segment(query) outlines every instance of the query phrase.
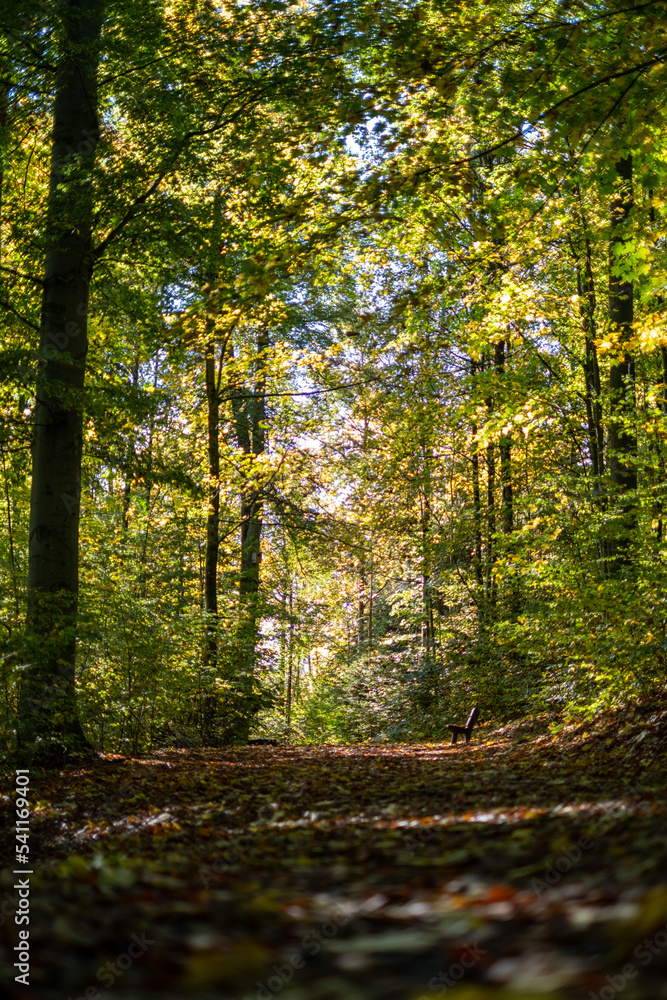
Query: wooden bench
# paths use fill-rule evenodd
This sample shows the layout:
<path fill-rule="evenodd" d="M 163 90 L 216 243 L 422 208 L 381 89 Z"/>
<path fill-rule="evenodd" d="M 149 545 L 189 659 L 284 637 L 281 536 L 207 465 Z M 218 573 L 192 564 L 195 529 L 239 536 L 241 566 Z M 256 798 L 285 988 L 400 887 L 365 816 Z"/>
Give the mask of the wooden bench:
<path fill-rule="evenodd" d="M 474 705 L 466 722 L 465 726 L 450 724 L 446 727 L 452 732 L 452 743 L 456 744 L 459 735 L 465 735 L 466 743 L 470 741 L 471 734 L 479 713 L 478 706 Z"/>

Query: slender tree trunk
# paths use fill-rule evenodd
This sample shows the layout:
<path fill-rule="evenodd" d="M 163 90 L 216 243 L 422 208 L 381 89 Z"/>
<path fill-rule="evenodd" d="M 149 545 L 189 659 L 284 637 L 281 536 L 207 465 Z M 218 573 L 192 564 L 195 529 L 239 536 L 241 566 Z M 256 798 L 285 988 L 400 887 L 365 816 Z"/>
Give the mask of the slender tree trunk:
<path fill-rule="evenodd" d="M 665 446 L 661 435 L 657 435 L 654 446 L 657 456 L 657 480 L 655 484 L 658 495 L 653 506 L 653 515 L 657 522 L 655 534 L 658 545 L 662 544 L 664 536 L 664 504 L 662 496 L 662 487 L 665 480 Z M 660 390 L 660 394 L 657 404 L 657 408 L 663 415 L 667 415 L 667 347 L 661 345 L 660 352 L 660 362 L 661 376 L 658 386 Z M 652 227 L 656 224 L 657 214 L 654 200 L 654 191 L 649 189 L 649 197 L 651 204 L 649 212 L 649 219 Z M 656 303 L 660 308 L 664 303 L 663 295 L 656 295 Z"/>
<path fill-rule="evenodd" d="M 16 625 L 20 620 L 20 604 L 18 578 L 16 566 L 14 534 L 14 528 L 12 514 L 12 504 L 10 488 L 10 482 L 5 455 L 4 442 L 0 442 L 0 454 L 2 459 L 4 490 L 6 504 L 8 537 L 10 561 L 10 569 L 14 602 L 14 610 Z"/>
<path fill-rule="evenodd" d="M 10 118 L 9 113 L 9 85 L 5 83 L 0 85 L 0 130 L 4 133 L 8 126 Z M 2 241 L 2 231 L 1 227 L 4 220 L 4 194 L 5 178 L 4 169 L 5 165 L 4 156 L 0 158 L 0 261 L 2 260 L 4 248 Z M 6 80 L 10 73 L 10 67 L 8 64 L 0 65 L 0 76 Z M 3 273 L 0 271 L 0 289 L 2 289 L 2 299 L 5 299 L 4 278 Z"/>
<path fill-rule="evenodd" d="M 495 453 L 493 443 L 489 443 L 486 448 L 487 480 L 487 548 L 485 572 L 485 586 L 487 607 L 494 608 L 496 600 L 496 583 L 492 572 L 495 561 L 495 543 L 496 527 L 495 504 Z"/>
<path fill-rule="evenodd" d="M 290 579 L 289 608 L 288 645 L 287 683 L 286 702 L 286 742 L 289 746 L 291 735 L 292 702 L 293 662 L 293 648 L 294 628 L 293 605 L 293 583 Z"/>
<path fill-rule="evenodd" d="M 421 599 L 421 637 L 422 651 L 425 652 L 426 658 L 435 657 L 435 647 L 432 624 L 431 563 L 430 540 L 432 512 L 432 490 L 431 471 L 433 463 L 432 449 L 425 433 L 422 433 L 420 444 L 422 453 L 423 469 L 423 495 L 421 507 L 422 588 Z"/>
<path fill-rule="evenodd" d="M 72 0 L 59 6 L 63 32 L 62 52 L 56 73 L 50 183 L 47 220 L 47 242 L 41 315 L 40 368 L 34 417 L 33 461 L 29 545 L 28 605 L 26 622 L 29 663 L 23 674 L 18 721 L 19 744 L 28 749 L 38 741 L 62 738 L 74 745 L 86 743 L 77 712 L 75 693 L 75 668 L 78 573 L 79 515 L 83 421 L 83 392 L 87 347 L 87 317 L 92 264 L 92 234 L 93 212 L 91 178 L 99 135 L 96 84 L 102 0 Z"/>
<path fill-rule="evenodd" d="M 472 467 L 474 535 L 474 570 L 477 589 L 481 592 L 483 584 L 482 549 L 482 518 L 479 461 L 478 444 L 473 443 L 473 447 L 471 459 Z M 471 429 L 474 442 L 477 436 L 478 428 L 474 423 Z"/>
<path fill-rule="evenodd" d="M 261 538 L 263 522 L 263 502 L 261 486 L 257 481 L 255 469 L 253 468 L 250 484 L 243 493 L 241 505 L 241 569 L 239 590 L 242 602 L 254 605 L 259 588 L 259 567 L 261 559 Z M 263 454 L 265 445 L 264 418 L 264 396 L 247 404 L 253 411 L 248 421 L 245 417 L 236 425 L 239 429 L 239 439 L 246 455 L 251 454 L 255 457 Z"/>
<path fill-rule="evenodd" d="M 611 362 L 609 379 L 610 399 L 610 414 L 608 426 L 609 464 L 610 478 L 620 504 L 620 510 L 612 529 L 613 534 L 610 540 L 610 572 L 615 573 L 630 562 L 630 546 L 636 530 L 636 503 L 637 473 L 636 469 L 637 441 L 633 426 L 635 418 L 634 391 L 634 359 L 627 346 L 631 338 L 634 317 L 633 302 L 633 282 L 617 272 L 627 264 L 623 259 L 627 235 L 628 220 L 633 207 L 632 192 L 632 159 L 629 154 L 616 164 L 619 186 L 611 204 L 611 217 L 609 297 L 609 328 L 616 341 L 616 348 Z"/>
<path fill-rule="evenodd" d="M 487 489 L 486 518 L 486 553 L 484 578 L 485 582 L 485 603 L 487 626 L 492 623 L 496 599 L 496 585 L 495 578 L 492 572 L 495 562 L 496 554 L 496 511 L 495 504 L 496 474 L 495 451 L 493 442 L 489 442 L 486 447 Z M 494 404 L 493 398 L 490 393 L 485 399 L 488 415 L 492 415 Z M 486 359 L 482 359 L 482 369 L 486 368 Z"/>
<path fill-rule="evenodd" d="M 667 347 L 663 346 L 660 348 L 661 370 L 661 394 L 658 405 L 659 410 L 663 415 L 667 415 Z M 659 497 L 656 501 L 654 508 L 654 515 L 657 519 L 656 536 L 658 543 L 662 543 L 664 535 L 663 510 L 663 499 Z M 665 447 L 663 442 L 659 439 L 656 444 L 658 459 L 658 490 L 664 481 L 665 461 Z"/>
<path fill-rule="evenodd" d="M 472 452 L 471 456 L 473 501 L 474 551 L 474 569 L 476 588 L 476 598 L 478 629 L 478 640 L 482 641 L 485 624 L 485 602 L 483 556 L 483 520 L 480 479 L 479 444 L 477 439 L 478 431 L 478 425 L 474 422 L 471 426 L 472 440 Z M 478 363 L 472 358 L 470 364 L 471 375 L 474 382 L 478 369 Z"/>
<path fill-rule="evenodd" d="M 664 533 L 664 525 L 663 521 L 664 509 L 662 494 L 662 486 L 665 480 L 665 446 L 660 433 L 654 435 L 654 438 L 649 447 L 650 452 L 655 455 L 655 466 L 651 474 L 652 483 L 656 491 L 656 496 L 652 506 L 652 512 L 655 523 L 655 538 L 659 545 L 663 543 Z M 660 365 L 660 377 L 656 387 L 659 389 L 660 394 L 656 401 L 656 410 L 663 415 L 667 415 L 667 348 L 662 346 L 659 353 Z"/>
<path fill-rule="evenodd" d="M 512 475 L 511 444 L 509 436 L 503 436 L 499 443 L 499 447 L 501 462 L 502 515 L 503 534 L 510 534 L 514 528 L 514 505 Z"/>
<path fill-rule="evenodd" d="M 219 547 L 220 469 L 219 444 L 219 414 L 220 402 L 215 357 L 215 344 L 211 334 L 205 343 L 205 377 L 207 409 L 208 455 L 208 502 L 206 544 L 204 598 L 205 620 L 205 641 L 204 662 L 205 666 L 214 669 L 217 663 L 218 593 L 217 586 Z"/>
<path fill-rule="evenodd" d="M 239 591 L 238 666 L 236 677 L 240 690 L 239 710 L 234 723 L 234 738 L 245 742 L 258 704 L 254 689 L 255 681 L 257 646 L 259 635 L 259 589 L 264 499 L 255 460 L 264 453 L 266 445 L 266 418 L 265 389 L 266 353 L 268 346 L 268 330 L 261 329 L 257 339 L 257 371 L 253 393 L 244 393 L 238 389 L 234 390 L 233 406 L 238 444 L 246 459 L 246 484 L 241 495 L 241 549 Z"/>
<path fill-rule="evenodd" d="M 372 665 L 374 625 L 373 621 L 374 603 L 373 599 L 374 577 L 373 554 L 371 546 L 371 554 L 369 574 L 368 614 L 368 665 Z"/>
<path fill-rule="evenodd" d="M 142 544 L 138 567 L 137 581 L 139 586 L 139 593 L 142 599 L 146 599 L 148 595 L 148 583 L 151 575 L 148 557 L 149 549 L 148 542 L 152 526 L 151 521 L 153 510 L 159 503 L 159 488 L 155 491 L 154 500 L 152 497 L 155 484 L 152 474 L 154 454 L 153 447 L 155 436 L 156 413 L 152 408 L 149 419 L 147 445 L 142 455 L 142 471 L 145 484 L 145 499 L 146 513 Z M 153 374 L 153 392 L 156 393 L 158 385 L 160 368 L 160 348 L 155 351 Z"/>
<path fill-rule="evenodd" d="M 201 692 L 202 718 L 202 738 L 211 745 L 216 742 L 216 719 L 219 710 L 218 701 L 211 680 L 211 673 L 216 671 L 218 660 L 218 591 L 220 463 L 219 458 L 219 423 L 220 393 L 215 361 L 215 345 L 212 324 L 209 320 L 204 350 L 205 370 L 205 389 L 207 405 L 208 496 L 204 574 L 204 613 L 203 688 Z"/>
<path fill-rule="evenodd" d="M 365 562 L 362 562 L 360 567 L 358 599 L 357 604 L 357 628 L 358 644 L 360 652 L 362 651 L 366 636 L 367 630 L 365 618 L 366 608 L 366 573 Z"/>
<path fill-rule="evenodd" d="M 507 535 L 513 531 L 514 525 L 514 504 L 512 474 L 511 441 L 510 435 L 502 434 L 499 439 L 501 490 L 501 516 L 503 533 Z M 500 341 L 495 346 L 494 353 L 495 373 L 497 378 L 502 378 L 505 371 L 505 341 Z"/>
<path fill-rule="evenodd" d="M 123 494 L 122 503 L 122 523 L 124 531 L 127 532 L 129 527 L 129 512 L 132 494 L 132 488 L 135 472 L 136 458 L 134 433 L 132 432 L 128 443 L 125 461 Z M 138 356 L 135 356 L 132 371 L 132 387 L 134 394 L 137 391 L 139 379 L 139 361 Z"/>
<path fill-rule="evenodd" d="M 596 311 L 597 301 L 593 268 L 593 260 L 591 240 L 580 187 L 578 183 L 574 186 L 577 203 L 576 215 L 581 232 L 581 244 L 579 253 L 572 242 L 572 251 L 575 261 L 580 313 L 585 343 L 584 373 L 585 377 L 585 393 L 590 457 L 593 476 L 598 481 L 604 473 L 604 432 L 602 418 L 601 393 L 601 383 L 596 343 Z"/>
<path fill-rule="evenodd" d="M 600 371 L 595 340 L 597 335 L 595 319 L 596 297 L 592 267 L 590 242 L 586 236 L 585 278 L 580 293 L 580 301 L 582 301 L 582 321 L 585 337 L 585 376 L 590 448 L 591 458 L 594 476 L 599 479 L 605 472 L 604 450 L 604 432 L 602 416 Z"/>

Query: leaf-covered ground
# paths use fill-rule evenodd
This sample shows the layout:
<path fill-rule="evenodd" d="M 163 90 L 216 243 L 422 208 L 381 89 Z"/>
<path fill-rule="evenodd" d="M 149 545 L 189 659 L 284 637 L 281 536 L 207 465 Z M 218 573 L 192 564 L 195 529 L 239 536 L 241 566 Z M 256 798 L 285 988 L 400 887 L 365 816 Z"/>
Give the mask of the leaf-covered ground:
<path fill-rule="evenodd" d="M 667 709 L 644 706 L 599 722 L 550 733 L 547 719 L 476 733 L 472 743 L 294 748 L 259 747 L 170 751 L 127 758 L 107 754 L 83 768 L 32 774 L 30 987 L 13 983 L 13 775 L 6 776 L 2 806 L 3 914 L 0 933 L 1 987 L 10 998 L 230 998 L 263 1000 L 427 1000 L 451 992 L 460 1000 L 553 996 L 565 998 L 667 998 Z"/>

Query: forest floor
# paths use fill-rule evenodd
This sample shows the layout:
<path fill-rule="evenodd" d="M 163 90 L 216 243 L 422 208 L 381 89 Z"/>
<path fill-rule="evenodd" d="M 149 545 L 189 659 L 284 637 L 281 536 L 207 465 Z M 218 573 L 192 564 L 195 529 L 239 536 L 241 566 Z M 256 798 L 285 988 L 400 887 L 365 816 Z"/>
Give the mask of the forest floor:
<path fill-rule="evenodd" d="M 12 967 L 16 936 L 12 773 L 4 779 L 1 835 L 5 869 L 0 886 L 0 995 L 27 1000 L 182 998 L 254 1000 L 435 1000 L 453 989 L 456 1000 L 539 998 L 667 999 L 667 706 L 654 705 L 559 729 L 546 718 L 475 732 L 470 745 L 430 744 L 176 750 L 126 757 L 103 753 L 91 766 L 31 774 L 30 985 L 14 984 Z"/>

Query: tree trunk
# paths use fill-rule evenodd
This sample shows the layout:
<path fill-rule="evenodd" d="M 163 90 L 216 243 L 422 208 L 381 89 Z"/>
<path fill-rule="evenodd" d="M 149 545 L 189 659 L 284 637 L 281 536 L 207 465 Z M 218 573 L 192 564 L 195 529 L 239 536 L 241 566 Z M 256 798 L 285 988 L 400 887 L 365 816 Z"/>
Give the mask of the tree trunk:
<path fill-rule="evenodd" d="M 75 701 L 75 666 L 78 577 L 79 515 L 83 421 L 83 392 L 87 347 L 87 316 L 92 264 L 92 234 L 93 212 L 91 177 L 99 135 L 97 108 L 97 72 L 102 0 L 71 0 L 60 5 L 63 33 L 63 48 L 56 74 L 50 181 L 46 232 L 47 244 L 41 316 L 40 367 L 34 416 L 33 454 L 29 549 L 27 628 L 28 665 L 23 675 L 18 717 L 19 746 L 30 749 L 39 740 L 63 739 L 72 744 L 86 744 Z"/>
<path fill-rule="evenodd" d="M 367 632 L 366 619 L 366 574 L 365 557 L 362 557 L 362 561 L 360 567 L 358 600 L 357 601 L 357 642 L 360 652 L 362 652 Z"/>
<path fill-rule="evenodd" d="M 472 468 L 473 514 L 474 538 L 474 569 L 476 589 L 476 595 L 475 599 L 477 610 L 478 632 L 478 640 L 482 642 L 485 625 L 485 603 L 483 557 L 483 520 L 481 496 L 478 430 L 477 423 L 472 423 L 471 428 L 472 442 L 471 464 Z M 480 365 L 474 359 L 470 359 L 470 371 L 474 382 Z"/>
<path fill-rule="evenodd" d="M 373 552 L 371 546 L 371 551 L 369 577 L 368 624 L 368 661 L 370 667 L 372 663 L 373 639 L 373 599 L 374 577 Z"/>
<path fill-rule="evenodd" d="M 578 204 L 576 214 L 581 232 L 581 249 L 576 249 L 573 241 L 571 245 L 575 263 L 582 329 L 584 334 L 585 346 L 584 372 L 585 376 L 585 401 L 587 416 L 589 447 L 593 476 L 597 481 L 604 473 L 604 433 L 602 419 L 601 394 L 601 385 L 596 343 L 596 320 L 595 316 L 597 303 L 592 258 L 592 246 L 580 188 L 578 182 L 574 189 Z"/>
<path fill-rule="evenodd" d="M 609 251 L 609 319 L 610 331 L 617 341 L 610 368 L 609 382 L 610 394 L 610 413 L 608 429 L 609 456 L 608 461 L 611 482 L 620 503 L 619 513 L 613 522 L 609 564 L 610 572 L 615 573 L 630 562 L 630 546 L 636 530 L 636 505 L 635 496 L 637 485 L 636 459 L 637 447 L 636 434 L 632 428 L 635 418 L 634 395 L 634 360 L 627 347 L 632 335 L 633 318 L 633 282 L 617 272 L 627 265 L 623 258 L 627 235 L 627 224 L 633 206 L 632 193 L 632 159 L 629 154 L 615 164 L 620 186 L 611 202 L 611 233 Z"/>
<path fill-rule="evenodd" d="M 483 586 L 482 551 L 482 519 L 478 446 L 476 442 L 478 430 L 477 425 L 473 424 L 471 428 L 473 440 L 473 447 L 471 459 L 472 465 L 473 503 L 474 535 L 474 570 L 477 589 L 481 593 Z"/>
<path fill-rule="evenodd" d="M 286 714 L 286 744 L 290 745 L 291 735 L 292 702 L 293 690 L 293 662 L 294 640 L 294 610 L 293 606 L 294 588 L 293 582 L 290 578 L 289 609 L 288 640 L 287 660 L 288 658 L 287 669 Z"/>
<path fill-rule="evenodd" d="M 433 451 L 425 430 L 421 431 L 420 440 L 423 474 L 423 489 L 420 515 L 422 578 L 421 609 L 421 637 L 422 657 L 435 659 L 435 644 L 432 621 L 432 565 L 431 550 L 432 486 Z"/>
<path fill-rule="evenodd" d="M 658 405 L 659 410 L 663 415 L 667 415 L 667 347 L 663 346 L 660 349 L 661 371 L 661 393 Z M 658 543 L 662 544 L 664 535 L 663 512 L 663 502 L 660 496 L 656 501 L 654 507 L 654 516 L 657 520 L 656 535 Z M 665 458 L 665 445 L 659 437 L 656 444 L 658 459 L 658 487 L 664 482 Z"/>
<path fill-rule="evenodd" d="M 501 509 L 502 530 L 505 535 L 510 534 L 514 527 L 514 505 L 512 475 L 511 442 L 510 435 L 502 434 L 499 439 L 500 463 L 501 495 L 502 504 Z M 502 378 L 505 370 L 505 341 L 500 341 L 495 345 L 494 354 L 495 373 L 498 378 Z"/>
<path fill-rule="evenodd" d="M 4 134 L 8 127 L 10 118 L 9 113 L 9 86 L 6 82 L 0 85 L 0 134 Z M 4 221 L 4 197 L 5 180 L 4 165 L 4 156 L 0 161 L 0 226 Z M 10 64 L 0 65 L 0 76 L 4 78 L 8 77 L 10 72 Z M 2 299 L 5 299 L 4 278 L 3 272 L 0 271 L 0 287 L 2 290 Z M 2 229 L 0 228 L 0 261 L 1 261 L 4 248 L 2 242 Z"/>
<path fill-rule="evenodd" d="M 241 493 L 241 548 L 239 593 L 238 659 L 235 674 L 239 697 L 228 739 L 247 741 L 250 726 L 259 704 L 255 691 L 256 658 L 259 635 L 259 589 L 264 498 L 255 459 L 264 453 L 266 445 L 265 367 L 268 344 L 268 331 L 262 328 L 257 339 L 257 371 L 253 393 L 244 393 L 236 387 L 232 401 L 238 444 L 245 457 L 246 483 Z"/>
<path fill-rule="evenodd" d="M 493 443 L 489 443 L 486 449 L 487 481 L 487 553 L 485 571 L 485 582 L 487 605 L 490 609 L 495 606 L 496 596 L 496 587 L 495 578 L 492 572 L 495 561 L 495 539 L 496 529 L 495 506 L 495 456 Z"/>
<path fill-rule="evenodd" d="M 496 584 L 495 577 L 492 571 L 495 563 L 496 533 L 495 486 L 496 469 L 494 444 L 490 441 L 486 447 L 487 485 L 486 531 L 485 590 L 485 605 L 487 625 L 490 625 L 493 619 L 496 600 Z M 492 414 L 494 406 L 493 396 L 488 394 L 485 400 L 488 414 Z M 482 364 L 485 369 L 487 360 L 483 359 Z"/>
<path fill-rule="evenodd" d="M 204 662 L 205 667 L 216 669 L 217 659 L 218 598 L 217 585 L 219 550 L 220 469 L 219 446 L 219 392 L 215 360 L 215 346 L 212 335 L 207 338 L 205 346 L 205 377 L 207 408 L 208 454 L 208 503 L 205 566 L 204 601 L 205 619 L 205 639 Z"/>
<path fill-rule="evenodd" d="M 135 475 L 136 465 L 135 436 L 133 431 L 128 442 L 125 460 L 123 493 L 122 500 L 122 523 L 125 534 L 129 528 L 129 513 L 132 496 L 132 487 Z M 132 370 L 132 385 L 133 395 L 137 394 L 139 379 L 139 359 L 137 354 L 134 360 Z"/>

